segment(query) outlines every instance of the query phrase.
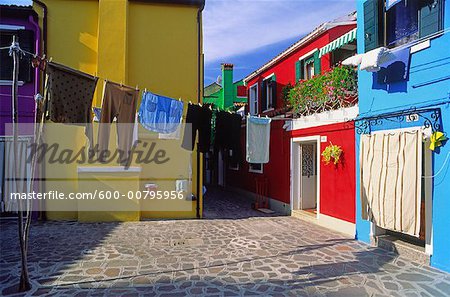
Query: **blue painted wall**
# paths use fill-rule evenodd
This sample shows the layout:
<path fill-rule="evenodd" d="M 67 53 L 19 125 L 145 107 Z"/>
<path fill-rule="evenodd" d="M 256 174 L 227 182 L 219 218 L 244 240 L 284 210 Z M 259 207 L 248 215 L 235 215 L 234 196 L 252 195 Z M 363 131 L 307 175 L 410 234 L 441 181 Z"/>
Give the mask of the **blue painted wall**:
<path fill-rule="evenodd" d="M 359 71 L 359 108 L 361 116 L 370 115 L 406 109 L 412 106 L 419 107 L 450 100 L 450 83 L 449 79 L 419 87 L 413 88 L 413 86 L 450 76 L 450 32 L 445 32 L 450 30 L 450 0 L 446 0 L 444 10 L 444 34 L 431 40 L 431 46 L 428 48 L 411 55 L 411 63 L 409 80 L 405 83 L 396 83 L 390 91 L 374 89 L 372 74 L 365 71 Z M 432 219 L 433 229 L 433 254 L 431 258 L 431 265 L 450 272 L 450 159 L 441 172 L 434 180 L 433 187 L 433 215 Z M 361 219 L 361 213 L 359 173 L 359 146 L 360 136 L 356 135 L 357 159 L 356 215 L 357 239 L 370 243 L 370 223 Z M 434 174 L 443 167 L 446 159 L 450 152 L 450 141 L 438 152 L 433 154 L 433 170 Z M 440 105 L 442 118 L 443 130 L 450 138 L 450 104 Z M 358 17 L 358 53 L 364 53 L 364 18 Z M 391 123 L 384 121 L 383 125 L 377 126 L 376 130 L 382 130 L 405 127 L 408 123 Z M 358 16 L 364 16 L 363 5 L 364 1 L 357 1 L 357 10 Z M 418 125 L 416 121 L 413 125 Z"/>

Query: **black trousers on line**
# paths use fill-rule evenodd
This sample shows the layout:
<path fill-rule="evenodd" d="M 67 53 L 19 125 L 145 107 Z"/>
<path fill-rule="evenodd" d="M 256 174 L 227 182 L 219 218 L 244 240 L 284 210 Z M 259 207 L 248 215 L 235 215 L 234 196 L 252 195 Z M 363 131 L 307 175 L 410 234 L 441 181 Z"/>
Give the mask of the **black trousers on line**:
<path fill-rule="evenodd" d="M 197 149 L 203 153 L 208 152 L 210 148 L 211 136 L 211 124 L 212 112 L 207 106 L 201 107 L 199 105 L 189 104 L 188 106 L 186 118 L 186 124 L 190 124 L 191 129 L 189 129 L 189 125 L 185 125 L 185 130 L 183 138 L 182 147 L 185 149 L 192 151 L 195 145 L 196 136 L 198 130 L 198 145 Z"/>

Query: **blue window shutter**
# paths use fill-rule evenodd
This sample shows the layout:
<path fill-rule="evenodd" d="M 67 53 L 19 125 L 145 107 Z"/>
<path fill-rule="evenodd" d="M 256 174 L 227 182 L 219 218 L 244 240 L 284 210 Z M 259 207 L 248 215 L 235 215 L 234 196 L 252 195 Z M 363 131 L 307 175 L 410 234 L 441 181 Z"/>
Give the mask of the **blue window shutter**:
<path fill-rule="evenodd" d="M 321 73 L 321 59 L 319 57 L 319 51 L 316 51 L 314 54 L 314 74 L 316 75 L 320 75 Z"/>
<path fill-rule="evenodd" d="M 379 45 L 379 13 L 378 0 L 367 0 L 364 4 L 364 32 L 365 48 L 365 52 L 369 51 L 378 47 Z"/>
<path fill-rule="evenodd" d="M 420 9 L 419 28 L 419 38 L 424 37 L 432 34 L 442 30 L 443 18 L 443 0 L 431 0 L 426 2 Z"/>

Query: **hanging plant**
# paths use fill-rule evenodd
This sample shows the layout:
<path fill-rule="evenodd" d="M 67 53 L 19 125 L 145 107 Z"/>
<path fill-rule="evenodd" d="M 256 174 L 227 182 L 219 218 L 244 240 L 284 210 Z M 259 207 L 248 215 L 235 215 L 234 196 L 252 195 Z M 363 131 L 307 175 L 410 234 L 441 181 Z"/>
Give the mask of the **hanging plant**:
<path fill-rule="evenodd" d="M 340 146 L 336 145 L 333 145 L 330 141 L 330 143 L 324 150 L 321 155 L 322 155 L 322 160 L 327 166 L 332 161 L 334 165 L 337 165 L 340 159 L 340 157 L 343 151 Z"/>

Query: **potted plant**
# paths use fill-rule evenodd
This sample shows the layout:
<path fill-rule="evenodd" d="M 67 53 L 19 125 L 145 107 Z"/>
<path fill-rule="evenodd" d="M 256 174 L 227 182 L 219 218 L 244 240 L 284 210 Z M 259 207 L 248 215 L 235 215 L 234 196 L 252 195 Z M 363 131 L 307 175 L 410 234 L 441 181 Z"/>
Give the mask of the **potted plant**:
<path fill-rule="evenodd" d="M 322 161 L 327 165 L 331 163 L 329 162 L 333 162 L 334 166 L 338 164 L 343 151 L 341 147 L 337 145 L 333 145 L 330 141 L 330 143 L 323 151 L 321 155 L 322 155 Z"/>

